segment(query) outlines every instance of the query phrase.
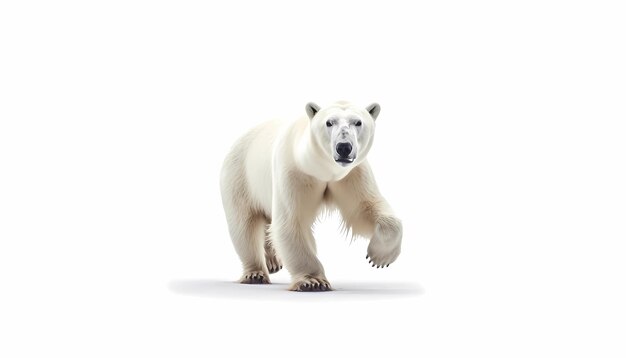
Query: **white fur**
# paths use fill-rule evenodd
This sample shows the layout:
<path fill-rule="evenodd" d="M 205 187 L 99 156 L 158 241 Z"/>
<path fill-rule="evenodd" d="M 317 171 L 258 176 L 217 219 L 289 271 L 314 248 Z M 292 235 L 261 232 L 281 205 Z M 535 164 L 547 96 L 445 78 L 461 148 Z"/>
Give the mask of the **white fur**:
<path fill-rule="evenodd" d="M 363 110 L 346 102 L 339 102 L 323 109 L 312 103 L 307 105 L 308 118 L 304 117 L 292 123 L 276 121 L 265 123 L 253 129 L 237 141 L 226 158 L 221 172 L 221 185 L 222 199 L 232 241 L 243 264 L 242 283 L 269 283 L 269 274 L 281 269 L 283 263 L 292 276 L 291 290 L 305 291 L 330 289 L 323 267 L 316 255 L 316 247 L 311 228 L 320 211 L 324 208 L 338 208 L 345 224 L 354 234 L 370 239 L 367 253 L 372 266 L 384 267 L 395 261 L 400 253 L 402 225 L 378 190 L 366 156 L 372 146 L 375 129 L 375 120 L 381 108 L 375 103 Z M 338 143 L 351 143 L 350 163 L 337 162 L 339 155 L 336 149 Z"/>

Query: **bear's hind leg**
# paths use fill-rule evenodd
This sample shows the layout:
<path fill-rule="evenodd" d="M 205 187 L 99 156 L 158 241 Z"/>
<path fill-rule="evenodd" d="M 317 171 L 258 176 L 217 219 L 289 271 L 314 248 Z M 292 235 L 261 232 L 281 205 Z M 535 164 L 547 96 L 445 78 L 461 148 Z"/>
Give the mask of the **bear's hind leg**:
<path fill-rule="evenodd" d="M 229 223 L 231 233 L 231 237 L 236 251 L 242 261 L 243 273 L 239 283 L 250 284 L 270 284 L 269 273 L 266 263 L 266 258 L 264 245 L 266 238 L 266 232 L 267 220 L 261 215 L 249 215 L 251 216 L 239 218 L 238 222 Z"/>
<path fill-rule="evenodd" d="M 275 273 L 282 269 L 283 265 L 276 252 L 271 242 L 271 238 L 266 238 L 264 247 L 265 251 L 265 256 L 267 268 L 270 274 Z"/>

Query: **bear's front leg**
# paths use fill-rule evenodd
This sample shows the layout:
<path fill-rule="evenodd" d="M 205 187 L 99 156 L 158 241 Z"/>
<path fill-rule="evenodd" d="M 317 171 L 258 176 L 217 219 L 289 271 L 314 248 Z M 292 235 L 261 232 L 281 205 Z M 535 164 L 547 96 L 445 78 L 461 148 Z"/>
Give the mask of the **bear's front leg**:
<path fill-rule="evenodd" d="M 289 271 L 292 277 L 292 283 L 289 289 L 295 291 L 327 291 L 332 289 L 325 275 L 324 269 L 316 254 L 316 245 L 311 228 L 322 203 L 323 191 L 325 186 L 310 178 L 302 175 L 289 178 L 281 178 L 282 185 L 277 185 L 273 193 L 272 214 L 272 220 L 270 228 L 270 235 L 278 255 L 282 259 L 284 267 Z"/>
<path fill-rule="evenodd" d="M 386 216 L 378 218 L 372 237 L 368 246 L 366 259 L 368 259 L 372 266 L 377 268 L 386 267 L 397 259 L 401 251 L 402 229 L 401 221 L 393 216 Z"/>
<path fill-rule="evenodd" d="M 289 288 L 291 291 L 327 291 L 332 289 L 325 276 L 324 268 L 319 260 L 316 256 L 316 245 L 310 227 L 304 227 L 295 220 L 290 220 L 282 214 L 277 214 L 273 217 L 270 231 L 272 239 L 275 244 L 275 248 L 283 261 L 284 266 L 290 273 L 292 277 L 292 283 Z"/>
<path fill-rule="evenodd" d="M 297 291 L 327 291 L 331 290 L 331 286 L 325 276 L 324 268 L 319 260 L 316 256 L 316 245 L 310 227 L 304 227 L 295 220 L 290 220 L 283 215 L 278 214 L 273 218 L 270 232 L 278 253 L 283 260 L 284 266 L 290 273 L 292 277 L 292 283 L 288 290 Z"/>
<path fill-rule="evenodd" d="M 360 166 L 353 169 L 343 180 L 329 184 L 329 199 L 339 208 L 346 226 L 351 229 L 353 233 L 370 239 L 366 257 L 373 267 L 386 267 L 397 259 L 401 251 L 402 231 L 402 223 L 395 215 L 387 202 L 379 191 L 368 163 L 364 162 Z"/>

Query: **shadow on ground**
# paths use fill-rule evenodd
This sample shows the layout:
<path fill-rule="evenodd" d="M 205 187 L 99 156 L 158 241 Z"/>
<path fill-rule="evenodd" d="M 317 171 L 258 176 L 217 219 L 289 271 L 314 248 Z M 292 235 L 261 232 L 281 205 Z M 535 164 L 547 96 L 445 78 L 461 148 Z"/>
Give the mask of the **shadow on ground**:
<path fill-rule="evenodd" d="M 233 282 L 205 279 L 186 280 L 181 279 L 169 281 L 169 290 L 178 294 L 205 297 L 232 299 L 244 299 L 257 300 L 261 299 L 278 300 L 313 300 L 317 301 L 346 299 L 350 300 L 357 299 L 380 299 L 407 298 L 416 297 L 424 293 L 424 289 L 417 283 L 397 282 L 353 282 L 349 283 L 339 282 L 333 282 L 333 291 L 325 292 L 292 292 L 287 290 L 289 284 L 283 283 L 273 283 L 269 285 L 246 285 Z"/>

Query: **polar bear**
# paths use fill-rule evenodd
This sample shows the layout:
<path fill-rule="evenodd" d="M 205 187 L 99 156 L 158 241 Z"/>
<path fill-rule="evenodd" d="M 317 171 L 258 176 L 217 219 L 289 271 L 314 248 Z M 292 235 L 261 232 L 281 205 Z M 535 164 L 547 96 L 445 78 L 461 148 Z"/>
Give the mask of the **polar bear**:
<path fill-rule="evenodd" d="M 381 108 L 376 102 L 363 109 L 346 102 L 338 102 L 322 109 L 316 103 L 308 103 L 305 107 L 308 116 L 291 123 L 276 121 L 265 123 L 251 130 L 236 142 L 225 159 L 220 178 L 222 200 L 232 241 L 243 266 L 242 283 L 270 284 L 269 274 L 277 272 L 284 265 L 293 278 L 289 289 L 295 291 L 327 291 L 331 289 L 322 265 L 316 256 L 316 246 L 311 228 L 322 209 L 338 209 L 346 226 L 353 234 L 370 239 L 366 259 L 376 268 L 388 267 L 401 253 L 402 225 L 378 190 L 372 171 L 366 159 L 374 139 L 375 123 Z"/>

